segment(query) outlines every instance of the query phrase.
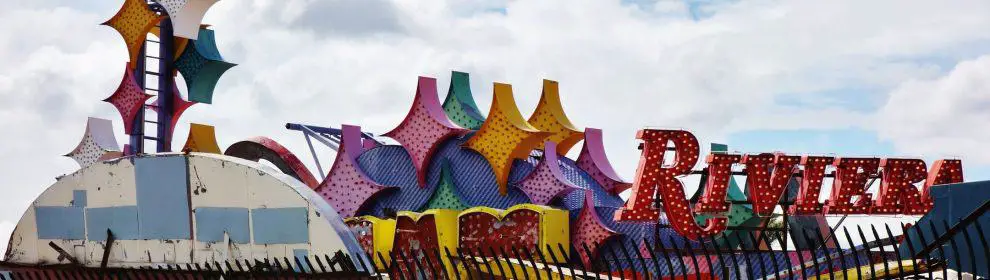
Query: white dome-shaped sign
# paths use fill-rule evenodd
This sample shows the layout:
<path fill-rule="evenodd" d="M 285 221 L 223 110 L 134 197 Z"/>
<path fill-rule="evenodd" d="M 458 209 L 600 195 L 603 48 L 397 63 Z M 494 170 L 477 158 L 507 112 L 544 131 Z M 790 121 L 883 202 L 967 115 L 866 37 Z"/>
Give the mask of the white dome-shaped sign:
<path fill-rule="evenodd" d="M 74 261 L 86 266 L 100 266 L 109 229 L 115 240 L 110 247 L 108 265 L 118 267 L 230 261 L 332 255 L 340 251 L 367 263 L 367 257 L 336 212 L 312 190 L 294 178 L 257 163 L 220 155 L 194 153 L 189 155 L 170 154 L 124 158 L 95 164 L 60 178 L 34 201 L 18 223 L 11 237 L 5 261 L 26 264 L 63 264 Z"/>

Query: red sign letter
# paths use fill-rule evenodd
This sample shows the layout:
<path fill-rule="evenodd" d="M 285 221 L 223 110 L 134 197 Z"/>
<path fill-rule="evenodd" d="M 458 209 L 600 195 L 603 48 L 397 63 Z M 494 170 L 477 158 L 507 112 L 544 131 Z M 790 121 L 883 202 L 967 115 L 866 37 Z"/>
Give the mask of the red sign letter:
<path fill-rule="evenodd" d="M 944 184 L 959 183 L 963 182 L 963 174 L 962 165 L 960 160 L 936 160 L 933 164 L 921 193 L 924 209 L 907 209 L 912 212 L 909 214 L 924 214 L 931 210 L 934 204 L 930 194 L 931 187 L 938 185 Z"/>
<path fill-rule="evenodd" d="M 880 159 L 874 158 L 836 158 L 834 164 L 836 167 L 836 171 L 830 198 L 825 209 L 825 214 L 869 214 L 870 209 L 872 202 L 872 195 L 866 193 L 867 181 L 871 175 L 875 175 L 878 169 Z M 855 203 L 850 200 L 854 197 L 858 198 Z"/>
<path fill-rule="evenodd" d="M 708 169 L 708 176 L 705 189 L 700 201 L 696 206 L 695 212 L 700 213 L 720 213 L 728 211 L 730 204 L 726 200 L 727 190 L 730 181 L 732 164 L 739 162 L 741 155 L 717 154 L 711 154 L 707 157 Z"/>
<path fill-rule="evenodd" d="M 832 162 L 833 157 L 803 156 L 800 163 L 805 167 L 802 173 L 802 179 L 801 186 L 794 205 L 790 209 L 791 213 L 796 215 L 807 214 L 817 214 L 821 212 L 822 204 L 818 202 L 820 191 L 827 166 Z"/>
<path fill-rule="evenodd" d="M 776 155 L 765 153 L 757 155 L 744 155 L 742 159 L 747 177 L 748 196 L 752 203 L 754 212 L 760 216 L 770 216 L 780 200 L 784 190 L 795 171 L 795 168 L 802 158 L 798 156 L 788 156 L 781 154 Z"/>
<path fill-rule="evenodd" d="M 659 210 L 654 207 L 654 196 L 659 186 L 659 192 L 663 200 L 669 222 L 677 232 L 688 238 L 696 240 L 703 235 L 713 235 L 725 230 L 727 219 L 722 217 L 708 219 L 706 228 L 701 229 L 694 220 L 680 180 L 675 177 L 689 173 L 698 160 L 699 150 L 697 139 L 690 132 L 675 130 L 642 130 L 637 133 L 637 138 L 644 140 L 643 150 L 633 187 L 633 192 L 629 199 L 624 207 L 615 212 L 615 221 L 640 221 L 655 222 L 659 220 Z M 662 165 L 668 141 L 673 141 L 676 149 L 675 160 L 672 166 L 666 167 Z"/>
<path fill-rule="evenodd" d="M 909 214 L 925 208 L 925 204 L 921 197 L 919 190 L 914 184 L 925 181 L 927 176 L 927 168 L 925 162 L 919 159 L 883 159 L 879 162 L 882 173 L 881 185 L 874 203 L 872 213 L 877 214 Z"/>

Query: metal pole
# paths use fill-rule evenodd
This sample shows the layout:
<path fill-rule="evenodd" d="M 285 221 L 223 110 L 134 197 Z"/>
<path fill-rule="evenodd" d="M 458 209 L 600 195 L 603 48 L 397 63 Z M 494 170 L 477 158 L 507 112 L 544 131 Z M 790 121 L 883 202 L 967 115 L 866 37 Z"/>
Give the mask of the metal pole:
<path fill-rule="evenodd" d="M 173 58 L 175 47 L 175 43 L 172 24 L 169 18 L 165 18 L 160 22 L 159 55 L 159 63 L 158 96 L 157 101 L 158 105 L 157 128 L 157 152 L 171 152 L 172 132 L 171 126 L 175 104 L 173 99 L 174 79 L 172 74 L 174 69 Z"/>

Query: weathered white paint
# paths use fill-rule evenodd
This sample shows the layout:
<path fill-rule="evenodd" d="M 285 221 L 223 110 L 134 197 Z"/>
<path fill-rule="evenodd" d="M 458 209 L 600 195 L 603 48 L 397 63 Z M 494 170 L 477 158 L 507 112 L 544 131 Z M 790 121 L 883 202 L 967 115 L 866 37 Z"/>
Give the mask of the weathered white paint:
<path fill-rule="evenodd" d="M 154 156 L 188 157 L 191 207 L 227 207 L 252 209 L 267 208 L 304 207 L 308 211 L 309 243 L 259 245 L 254 243 L 254 232 L 249 244 L 233 244 L 227 235 L 221 242 L 202 242 L 196 240 L 195 226 L 198 222 L 193 214 L 192 240 L 116 240 L 112 246 L 109 266 L 133 266 L 153 264 L 224 261 L 237 259 L 294 258 L 293 249 L 305 249 L 311 254 L 331 254 L 339 250 L 347 251 L 343 241 L 351 235 L 341 237 L 319 209 L 326 209 L 325 203 L 301 182 L 278 171 L 257 163 L 221 155 L 195 153 L 191 155 L 171 154 Z M 87 194 L 87 208 L 130 206 L 137 205 L 134 166 L 130 157 L 120 160 L 98 163 L 61 178 L 38 197 L 32 206 L 72 206 L 73 190 L 85 190 Z M 67 260 L 57 261 L 58 253 L 47 244 L 53 241 L 87 266 L 99 266 L 103 255 L 103 241 L 38 239 L 34 207 L 25 212 L 12 235 L 7 261 L 26 264 L 44 264 L 67 263 Z M 321 206 L 314 206 L 313 198 L 318 199 Z"/>

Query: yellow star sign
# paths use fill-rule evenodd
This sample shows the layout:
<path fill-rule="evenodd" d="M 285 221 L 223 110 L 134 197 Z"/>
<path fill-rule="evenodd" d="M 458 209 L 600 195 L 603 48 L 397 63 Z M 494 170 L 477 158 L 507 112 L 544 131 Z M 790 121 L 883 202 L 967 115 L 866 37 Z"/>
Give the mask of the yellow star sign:
<path fill-rule="evenodd" d="M 540 145 L 545 137 L 550 136 L 549 132 L 543 132 L 532 126 L 524 120 L 513 98 L 511 84 L 495 83 L 492 105 L 487 118 L 480 129 L 463 145 L 480 153 L 491 165 L 502 195 L 506 195 L 509 172 L 514 159 L 526 159 L 531 151 Z"/>
<path fill-rule="evenodd" d="M 559 155 L 565 155 L 569 150 L 572 147 L 583 138 L 583 133 L 574 126 L 567 117 L 563 110 L 558 87 L 558 82 L 544 79 L 542 95 L 538 105 L 534 112 L 530 117 L 528 121 L 532 126 L 542 131 L 552 133 L 546 140 L 557 143 L 557 151 Z M 543 142 L 540 142 L 536 149 L 543 149 Z"/>
<path fill-rule="evenodd" d="M 164 16 L 159 15 L 149 9 L 146 1 L 132 0 L 125 0 L 122 7 L 115 16 L 103 23 L 103 24 L 111 27 L 118 31 L 125 41 L 129 54 L 130 61 L 135 62 L 147 35 Z M 133 62 L 130 66 L 134 66 Z"/>

